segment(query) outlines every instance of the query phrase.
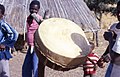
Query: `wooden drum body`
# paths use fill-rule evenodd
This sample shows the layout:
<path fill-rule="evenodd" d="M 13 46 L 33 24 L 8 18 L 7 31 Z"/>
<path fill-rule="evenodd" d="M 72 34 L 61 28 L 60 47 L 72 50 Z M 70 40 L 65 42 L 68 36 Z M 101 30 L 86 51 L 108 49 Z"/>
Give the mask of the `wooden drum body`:
<path fill-rule="evenodd" d="M 90 48 L 89 43 L 83 31 L 78 25 L 71 21 L 63 18 L 49 18 L 51 19 L 47 19 L 42 22 L 35 34 L 35 49 L 39 58 L 43 63 L 51 68 L 58 70 L 61 69 L 72 69 L 77 67 L 85 62 L 86 58 L 86 57 L 89 53 L 90 52 L 89 49 Z M 60 68 L 55 68 L 57 67 L 62 67 Z"/>

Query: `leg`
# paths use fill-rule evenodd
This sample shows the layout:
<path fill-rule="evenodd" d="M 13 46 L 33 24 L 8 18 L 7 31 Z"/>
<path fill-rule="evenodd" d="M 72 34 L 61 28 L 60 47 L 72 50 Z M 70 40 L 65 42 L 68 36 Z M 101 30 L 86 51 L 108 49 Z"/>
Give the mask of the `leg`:
<path fill-rule="evenodd" d="M 10 77 L 9 66 L 9 60 L 7 60 L 3 59 L 3 61 L 2 59 L 0 64 L 2 65 L 2 70 L 1 77 Z"/>
<path fill-rule="evenodd" d="M 33 58 L 31 57 L 33 57 L 31 53 L 30 52 L 30 46 L 29 48 L 26 55 L 22 68 L 22 77 L 32 77 L 32 67 L 33 69 L 32 64 L 33 64 L 32 60 Z"/>
<path fill-rule="evenodd" d="M 38 70 L 38 77 L 44 77 L 45 65 L 44 64 L 40 62 L 40 61 L 39 59 Z"/>
<path fill-rule="evenodd" d="M 0 60 L 0 77 L 2 77 L 2 68 L 3 70 L 2 65 L 2 60 Z"/>
<path fill-rule="evenodd" d="M 112 70 L 113 68 L 113 64 L 111 62 L 108 67 L 106 72 L 105 77 L 110 77 L 111 75 Z"/>
<path fill-rule="evenodd" d="M 33 71 L 34 77 L 38 77 L 38 58 L 35 52 L 33 54 Z"/>

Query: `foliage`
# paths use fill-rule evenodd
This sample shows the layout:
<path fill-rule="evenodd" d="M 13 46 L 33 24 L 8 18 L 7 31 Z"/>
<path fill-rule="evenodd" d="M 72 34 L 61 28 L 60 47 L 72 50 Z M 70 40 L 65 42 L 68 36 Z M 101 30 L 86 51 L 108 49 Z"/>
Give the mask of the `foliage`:
<path fill-rule="evenodd" d="M 115 9 L 115 8 L 107 6 L 110 4 L 112 5 L 117 3 L 119 1 L 117 0 L 84 0 L 90 9 L 91 10 L 98 12 L 102 11 L 103 12 L 113 12 L 111 11 Z"/>
<path fill-rule="evenodd" d="M 99 23 L 101 23 L 102 13 L 106 12 L 107 13 L 112 13 L 112 15 L 115 15 L 116 11 L 115 7 L 110 6 L 108 5 L 113 5 L 117 3 L 119 0 L 84 0 L 91 11 L 94 11 L 96 17 L 99 21 Z M 100 24 L 99 24 L 100 26 L 102 25 Z"/>

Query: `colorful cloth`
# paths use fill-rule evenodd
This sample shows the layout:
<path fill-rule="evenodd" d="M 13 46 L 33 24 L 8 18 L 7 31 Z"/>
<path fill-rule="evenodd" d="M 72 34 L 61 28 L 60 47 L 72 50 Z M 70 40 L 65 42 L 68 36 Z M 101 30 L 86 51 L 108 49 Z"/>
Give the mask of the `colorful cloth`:
<path fill-rule="evenodd" d="M 33 48 L 34 48 L 34 34 L 36 30 L 37 30 L 39 26 L 37 22 L 32 18 L 31 18 L 30 14 L 27 19 L 27 41 L 29 46 L 24 62 L 22 68 L 22 77 L 38 77 L 38 58 Z M 43 18 L 37 14 L 37 17 L 41 19 Z"/>
<path fill-rule="evenodd" d="M 27 20 L 29 23 L 27 23 L 27 39 L 28 45 L 33 46 L 34 46 L 34 34 L 36 30 L 36 28 L 37 30 L 39 26 L 38 23 L 33 19 L 30 23 L 31 18 L 30 19 L 30 14 L 27 19 Z M 42 19 L 42 17 L 37 14 L 37 17 L 41 19 Z"/>
<path fill-rule="evenodd" d="M 3 19 L 1 20 L 0 21 L 0 44 L 4 45 L 5 47 L 5 49 L 4 50 L 0 50 L 0 77 L 10 77 L 9 70 L 9 59 L 12 58 L 12 57 L 9 51 L 10 51 L 10 47 L 13 47 L 16 41 L 17 41 L 18 35 L 17 31 L 12 28 L 8 23 L 7 25 L 7 21 L 6 23 Z"/>
<path fill-rule="evenodd" d="M 0 36 L 1 36 L 0 40 L 0 44 L 2 44 L 9 47 L 14 47 L 14 45 L 17 40 L 18 36 L 18 32 L 14 29 L 8 24 L 6 24 L 8 23 L 3 20 L 0 20 Z"/>
<path fill-rule="evenodd" d="M 3 59 L 7 59 L 8 61 L 9 58 L 13 58 L 12 57 L 9 51 L 10 47 L 13 47 L 15 42 L 16 42 L 18 37 L 18 35 L 17 31 L 15 36 L 12 30 L 13 28 L 9 26 L 11 25 L 8 25 L 3 19 L 1 20 L 0 21 L 0 44 L 6 45 L 5 46 L 5 50 L 0 51 L 0 60 Z M 4 33 L 3 31 L 4 28 Z M 5 35 L 5 33 L 6 33 L 6 34 Z"/>
<path fill-rule="evenodd" d="M 90 53 L 88 56 L 88 58 L 90 58 L 92 60 L 92 62 L 90 60 L 87 59 L 85 64 L 83 66 L 84 74 L 93 74 L 97 71 L 96 70 L 95 68 L 96 68 L 94 64 L 92 63 L 93 62 L 96 64 L 97 64 L 97 62 L 99 59 L 98 55 L 94 53 Z"/>

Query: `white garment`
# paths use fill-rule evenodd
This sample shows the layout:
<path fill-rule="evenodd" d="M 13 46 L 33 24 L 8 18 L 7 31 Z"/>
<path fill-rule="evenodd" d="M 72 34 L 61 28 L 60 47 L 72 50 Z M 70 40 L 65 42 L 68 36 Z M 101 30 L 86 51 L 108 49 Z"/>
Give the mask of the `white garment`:
<path fill-rule="evenodd" d="M 116 27 L 118 23 L 113 24 L 110 28 L 110 30 L 115 32 L 117 34 L 116 41 L 112 49 L 113 51 L 119 54 L 120 54 L 120 29 L 117 29 Z"/>
<path fill-rule="evenodd" d="M 119 54 L 120 54 L 120 34 L 119 36 L 117 35 L 116 41 L 112 49 L 113 51 Z"/>
<path fill-rule="evenodd" d="M 34 50 L 34 45 L 33 47 L 32 45 L 30 50 L 31 54 L 32 54 Z"/>

